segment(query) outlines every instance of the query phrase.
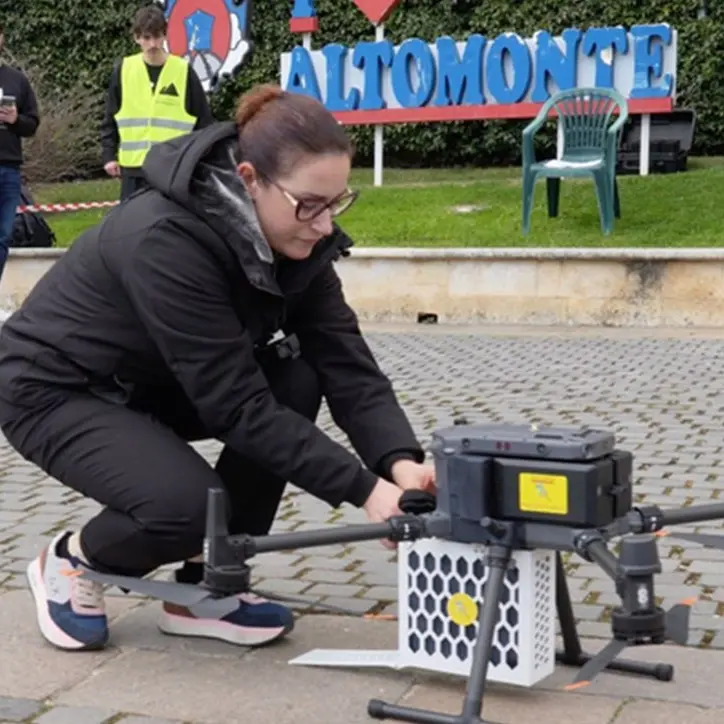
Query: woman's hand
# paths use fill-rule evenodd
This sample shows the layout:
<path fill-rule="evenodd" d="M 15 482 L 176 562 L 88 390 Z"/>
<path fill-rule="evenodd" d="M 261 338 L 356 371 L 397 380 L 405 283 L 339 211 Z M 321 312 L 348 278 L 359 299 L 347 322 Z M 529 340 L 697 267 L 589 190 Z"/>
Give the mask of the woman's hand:
<path fill-rule="evenodd" d="M 407 490 L 419 490 L 435 494 L 436 491 L 435 478 L 435 469 L 433 465 L 420 464 L 410 460 L 399 460 L 392 465 L 391 470 L 391 475 L 395 484 L 404 491 Z"/>
<path fill-rule="evenodd" d="M 376 484 L 364 505 L 363 508 L 368 519 L 371 523 L 378 523 L 383 522 L 394 516 L 403 514 L 399 507 L 399 501 L 403 491 L 397 486 L 381 478 L 380 478 Z M 387 548 L 393 550 L 397 547 L 395 542 L 386 539 L 381 542 Z"/>

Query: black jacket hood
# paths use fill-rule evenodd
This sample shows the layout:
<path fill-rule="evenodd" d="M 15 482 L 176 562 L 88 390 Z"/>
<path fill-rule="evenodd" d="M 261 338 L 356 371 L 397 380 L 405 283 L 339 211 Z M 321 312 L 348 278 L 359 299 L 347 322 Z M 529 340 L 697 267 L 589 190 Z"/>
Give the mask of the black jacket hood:
<path fill-rule="evenodd" d="M 219 122 L 208 127 L 154 146 L 149 151 L 143 165 L 143 170 L 149 185 L 206 222 L 227 245 L 231 246 L 252 283 L 259 288 L 275 294 L 280 293 L 274 277 L 275 256 L 262 230 L 251 198 L 243 181 L 237 172 L 240 156 L 236 124 L 232 122 Z M 320 242 L 311 257 L 300 265 L 316 267 L 321 258 L 327 259 L 333 247 L 335 254 L 344 253 L 353 243 L 335 225 L 335 233 Z"/>
<path fill-rule="evenodd" d="M 252 248 L 259 263 L 273 264 L 273 253 L 260 227 L 253 203 L 243 182 L 236 171 L 239 156 L 236 125 L 230 122 L 215 124 L 207 128 L 153 146 L 147 154 L 143 167 L 149 185 L 202 218 L 226 240 L 238 242 L 243 238 L 243 246 Z M 246 267 L 250 260 L 243 254 Z"/>

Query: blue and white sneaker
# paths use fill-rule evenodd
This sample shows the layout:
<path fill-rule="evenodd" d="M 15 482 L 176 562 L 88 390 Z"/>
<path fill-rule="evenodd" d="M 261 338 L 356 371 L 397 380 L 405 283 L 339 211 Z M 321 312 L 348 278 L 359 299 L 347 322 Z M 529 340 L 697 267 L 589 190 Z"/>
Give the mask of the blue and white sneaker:
<path fill-rule="evenodd" d="M 242 646 L 257 647 L 265 645 L 282 638 L 292 631 L 295 623 L 293 613 L 286 607 L 266 600 L 251 594 L 241 594 L 233 598 L 218 600 L 207 600 L 189 607 L 184 607 L 164 602 L 158 625 L 163 633 L 182 636 L 211 638 Z"/>
<path fill-rule="evenodd" d="M 72 557 L 62 558 L 57 553 L 58 543 L 70 536 L 69 532 L 63 532 L 54 538 L 49 545 L 27 567 L 26 574 L 35 601 L 38 625 L 44 638 L 56 647 L 66 650 L 94 650 L 103 648 L 108 641 L 109 633 L 102 584 L 91 581 L 80 575 L 79 565 L 80 561 Z"/>

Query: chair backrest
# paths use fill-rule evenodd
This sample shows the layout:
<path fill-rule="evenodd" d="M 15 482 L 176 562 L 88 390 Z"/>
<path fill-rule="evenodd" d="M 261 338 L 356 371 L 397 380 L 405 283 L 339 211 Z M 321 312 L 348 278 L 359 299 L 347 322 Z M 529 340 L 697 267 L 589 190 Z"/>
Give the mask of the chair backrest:
<path fill-rule="evenodd" d="M 549 100 L 550 107 L 557 115 L 563 131 L 563 154 L 572 155 L 602 152 L 606 147 L 608 131 L 617 118 L 623 121 L 628 115 L 627 103 L 623 96 L 615 90 L 603 88 L 580 88 L 570 90 L 560 91 L 552 96 Z"/>

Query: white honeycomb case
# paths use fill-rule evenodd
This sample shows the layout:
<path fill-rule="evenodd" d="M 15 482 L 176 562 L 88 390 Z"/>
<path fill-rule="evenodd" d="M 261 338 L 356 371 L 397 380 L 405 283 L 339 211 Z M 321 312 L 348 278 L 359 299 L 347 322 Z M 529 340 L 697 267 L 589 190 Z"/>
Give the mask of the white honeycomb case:
<path fill-rule="evenodd" d="M 488 572 L 485 562 L 486 546 L 427 538 L 410 543 L 400 544 L 398 552 L 398 607 L 399 613 L 397 650 L 381 651 L 314 650 L 293 660 L 290 664 L 342 667 L 364 667 L 412 668 L 469 676 L 478 627 L 477 615 L 484 599 L 483 594 Z M 556 606 L 555 552 L 537 550 L 533 551 L 514 551 L 506 574 L 487 677 L 489 681 L 531 687 L 554 672 L 555 665 Z"/>

